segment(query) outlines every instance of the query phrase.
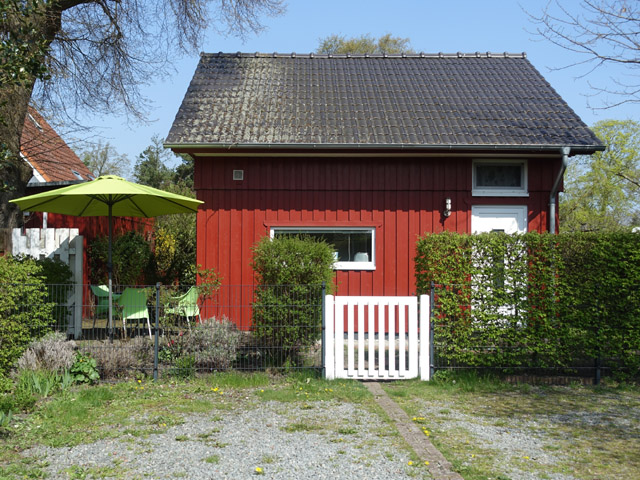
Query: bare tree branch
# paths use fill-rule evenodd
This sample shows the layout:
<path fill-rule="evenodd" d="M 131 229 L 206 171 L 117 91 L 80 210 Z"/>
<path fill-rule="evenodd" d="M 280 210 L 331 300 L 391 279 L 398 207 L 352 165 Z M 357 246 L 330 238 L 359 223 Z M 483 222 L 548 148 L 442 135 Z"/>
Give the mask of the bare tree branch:
<path fill-rule="evenodd" d="M 527 12 L 532 22 L 536 25 L 535 34 L 568 51 L 578 54 L 580 59 L 564 67 L 565 68 L 591 64 L 592 68 L 582 76 L 590 75 L 593 71 L 612 66 L 619 66 L 630 81 L 624 81 L 617 76 L 618 70 L 610 78 L 610 84 L 594 88 L 595 94 L 611 94 L 623 100 L 605 103 L 605 109 L 631 102 L 640 102 L 640 70 L 640 2 L 633 0 L 582 0 L 577 4 L 572 4 L 571 9 L 566 6 L 566 0 L 554 0 L 549 2 L 539 15 Z"/>

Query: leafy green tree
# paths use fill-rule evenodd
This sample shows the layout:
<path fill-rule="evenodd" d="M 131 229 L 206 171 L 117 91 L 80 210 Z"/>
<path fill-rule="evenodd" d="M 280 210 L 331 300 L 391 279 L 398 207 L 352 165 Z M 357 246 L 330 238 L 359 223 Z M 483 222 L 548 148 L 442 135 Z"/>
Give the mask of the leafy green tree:
<path fill-rule="evenodd" d="M 171 182 L 173 176 L 173 172 L 166 164 L 175 159 L 176 155 L 162 145 L 162 140 L 158 135 L 152 136 L 152 144 L 147 147 L 139 156 L 134 167 L 134 178 L 136 182 L 156 188 L 162 188 Z"/>
<path fill-rule="evenodd" d="M 194 285 L 196 281 L 196 214 L 178 214 L 157 217 L 154 226 L 155 256 L 157 280 L 165 284 L 171 284 L 177 282 L 183 285 Z M 165 185 L 165 190 L 194 198 L 196 193 L 183 183 Z"/>
<path fill-rule="evenodd" d="M 621 121 L 615 120 L 607 120 L 596 123 L 592 128 L 595 133 L 607 146 L 606 151 L 589 156 L 579 157 L 568 166 L 565 182 L 565 191 L 560 204 L 560 223 L 562 231 L 612 231 L 624 229 L 632 225 L 640 223 L 640 123 L 630 120 Z"/>
<path fill-rule="evenodd" d="M 315 53 L 324 54 L 390 54 L 413 53 L 409 38 L 394 37 L 389 34 L 384 35 L 377 39 L 368 34 L 360 36 L 347 38 L 343 35 L 334 34 L 320 40 L 319 46 Z"/>
<path fill-rule="evenodd" d="M 83 162 L 96 177 L 103 175 L 116 175 L 122 177 L 127 177 L 129 173 L 130 162 L 127 156 L 119 154 L 113 145 L 108 142 L 104 143 L 99 141 L 80 153 L 80 157 Z"/>

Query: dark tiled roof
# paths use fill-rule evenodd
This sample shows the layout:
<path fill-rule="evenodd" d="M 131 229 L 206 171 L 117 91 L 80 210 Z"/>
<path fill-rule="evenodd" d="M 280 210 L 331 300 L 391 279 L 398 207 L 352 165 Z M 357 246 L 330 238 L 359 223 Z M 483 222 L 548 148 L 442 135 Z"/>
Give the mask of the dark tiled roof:
<path fill-rule="evenodd" d="M 34 108 L 29 107 L 25 121 L 21 139 L 21 152 L 31 165 L 43 177 L 46 182 L 61 182 L 85 180 L 91 180 L 93 176 L 87 167 L 56 132 Z"/>
<path fill-rule="evenodd" d="M 220 54 L 203 54 L 166 141 L 169 146 L 190 145 L 266 145 L 332 147 L 353 145 L 374 147 L 399 145 L 408 146 L 570 146 L 587 151 L 602 144 L 523 55 L 498 54 L 414 55 L 401 56 L 359 55 L 350 56 L 259 54 Z"/>

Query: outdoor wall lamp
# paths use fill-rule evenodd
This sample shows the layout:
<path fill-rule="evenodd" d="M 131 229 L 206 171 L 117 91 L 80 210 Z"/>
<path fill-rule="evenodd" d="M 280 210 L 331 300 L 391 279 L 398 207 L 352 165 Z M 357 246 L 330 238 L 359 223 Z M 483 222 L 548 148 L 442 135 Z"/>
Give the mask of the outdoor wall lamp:
<path fill-rule="evenodd" d="M 452 202 L 451 198 L 447 197 L 445 200 L 445 208 L 443 214 L 445 217 L 449 217 L 451 215 L 452 209 Z"/>

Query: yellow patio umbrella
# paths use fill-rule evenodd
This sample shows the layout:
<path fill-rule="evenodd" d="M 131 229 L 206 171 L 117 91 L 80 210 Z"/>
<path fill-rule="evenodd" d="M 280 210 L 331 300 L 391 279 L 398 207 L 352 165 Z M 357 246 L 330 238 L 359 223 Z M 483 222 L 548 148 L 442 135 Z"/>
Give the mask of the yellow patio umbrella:
<path fill-rule="evenodd" d="M 24 211 L 50 212 L 75 216 L 109 216 L 108 245 L 108 281 L 109 297 L 108 320 L 110 333 L 112 329 L 112 216 L 137 217 L 148 218 L 167 214 L 186 213 L 195 213 L 202 201 L 128 181 L 118 176 L 106 175 L 91 181 L 16 199 L 11 201 L 19 206 Z"/>

